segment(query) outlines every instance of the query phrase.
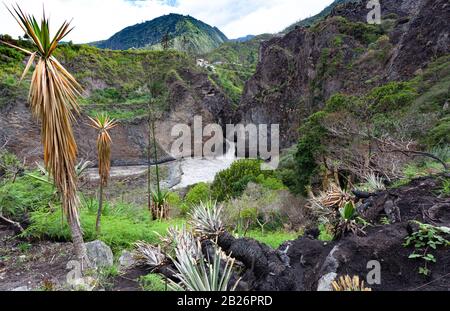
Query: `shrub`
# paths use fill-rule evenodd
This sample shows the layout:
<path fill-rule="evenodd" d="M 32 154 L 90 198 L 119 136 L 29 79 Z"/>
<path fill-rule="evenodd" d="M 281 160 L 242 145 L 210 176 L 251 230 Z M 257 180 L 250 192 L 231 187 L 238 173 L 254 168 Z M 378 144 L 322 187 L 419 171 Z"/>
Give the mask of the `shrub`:
<path fill-rule="evenodd" d="M 264 234 L 259 230 L 254 230 L 247 232 L 246 237 L 254 239 L 271 247 L 275 249 L 279 248 L 281 245 L 287 241 L 292 241 L 298 238 L 302 234 L 294 232 L 278 231 L 269 232 Z"/>
<path fill-rule="evenodd" d="M 271 171 L 261 171 L 261 161 L 245 159 L 234 162 L 229 169 L 222 171 L 217 174 L 213 183 L 211 186 L 212 197 L 219 201 L 223 201 L 238 197 L 243 193 L 249 183 L 257 181 L 258 177 L 260 182 L 266 177 L 273 177 L 274 173 Z M 261 175 L 264 177 L 259 177 Z"/>
<path fill-rule="evenodd" d="M 366 23 L 360 22 L 352 22 L 344 18 L 340 17 L 337 19 L 340 23 L 339 28 L 342 33 L 349 35 L 360 41 L 361 43 L 365 44 L 369 44 L 375 42 L 383 33 L 383 28 L 379 25 L 371 25 Z"/>
<path fill-rule="evenodd" d="M 430 131 L 427 135 L 425 139 L 425 143 L 430 147 L 439 146 L 446 146 L 450 145 L 450 117 L 446 117 L 438 122 Z"/>
<path fill-rule="evenodd" d="M 450 234 L 450 228 L 444 227 L 436 227 L 428 224 L 424 224 L 416 221 L 414 223 L 419 229 L 406 238 L 405 239 L 404 247 L 414 247 L 414 252 L 409 257 L 409 259 L 421 259 L 425 266 L 419 268 L 419 273 L 426 276 L 429 276 L 431 272 L 429 265 L 437 262 L 436 257 L 431 252 L 439 247 L 446 247 L 450 246 L 450 241 L 446 239 Z"/>
<path fill-rule="evenodd" d="M 49 204 L 54 198 L 54 192 L 53 187 L 49 184 L 41 182 L 29 176 L 23 176 L 16 179 L 14 183 L 11 182 L 7 183 L 0 187 L 0 208 L 5 216 L 21 222 L 29 213 L 42 208 L 47 208 Z"/>
<path fill-rule="evenodd" d="M 268 231 L 291 230 L 298 231 L 309 225 L 309 217 L 301 199 L 296 197 L 286 190 L 270 190 L 258 184 L 250 183 L 241 197 L 232 200 L 226 203 L 224 210 L 224 220 L 227 227 L 239 233 L 251 230 Z"/>
<path fill-rule="evenodd" d="M 417 90 L 412 86 L 412 83 L 406 82 L 392 82 L 385 85 L 376 88 L 372 90 L 368 96 L 368 100 L 372 103 L 372 110 L 376 113 L 383 113 L 395 111 L 399 110 L 405 107 L 410 105 L 418 96 Z"/>
<path fill-rule="evenodd" d="M 312 176 L 318 172 L 319 166 L 316 160 L 323 153 L 324 149 L 322 142 L 327 132 L 321 123 L 326 116 L 326 112 L 320 112 L 309 117 L 305 124 L 300 129 L 300 139 L 297 145 L 297 152 L 295 157 L 297 170 L 297 188 L 295 192 L 306 195 L 306 188 L 310 185 Z"/>
<path fill-rule="evenodd" d="M 198 183 L 191 188 L 187 194 L 184 200 L 185 203 L 190 207 L 196 205 L 201 203 L 199 202 L 205 202 L 211 199 L 210 188 L 209 184 L 203 183 Z"/>

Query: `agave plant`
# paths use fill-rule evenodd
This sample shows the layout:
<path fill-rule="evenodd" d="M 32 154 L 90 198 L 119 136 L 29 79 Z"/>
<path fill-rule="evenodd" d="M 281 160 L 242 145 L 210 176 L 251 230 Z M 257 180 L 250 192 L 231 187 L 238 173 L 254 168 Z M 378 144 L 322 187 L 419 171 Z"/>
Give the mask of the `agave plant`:
<path fill-rule="evenodd" d="M 97 214 L 96 225 L 96 229 L 97 235 L 100 231 L 100 224 L 103 205 L 103 190 L 107 185 L 110 174 L 111 162 L 111 148 L 112 140 L 109 131 L 114 128 L 117 124 L 115 120 L 110 118 L 106 113 L 102 113 L 97 115 L 95 119 L 89 117 L 91 123 L 90 125 L 98 131 L 97 145 L 98 159 L 98 169 L 100 178 L 99 195 L 99 205 Z"/>
<path fill-rule="evenodd" d="M 197 246 L 200 258 L 196 259 L 183 247 L 177 247 L 176 252 L 176 260 L 173 261 L 179 273 L 175 276 L 181 281 L 178 284 L 171 280 L 169 285 L 172 290 L 181 291 L 234 291 L 240 282 L 240 279 L 233 284 L 230 283 L 233 272 L 233 267 L 236 259 L 226 256 L 220 248 L 214 244 L 214 253 L 206 259 L 201 251 L 201 246 L 199 240 Z"/>
<path fill-rule="evenodd" d="M 365 183 L 358 187 L 358 191 L 359 190 L 370 192 L 377 192 L 386 190 L 386 187 L 382 178 L 374 173 L 375 172 L 367 173 L 364 177 L 364 182 Z"/>
<path fill-rule="evenodd" d="M 222 221 L 221 216 L 223 206 L 218 206 L 217 202 L 213 201 L 206 202 L 202 202 L 198 205 L 193 207 L 192 211 L 189 214 L 190 219 L 190 223 L 195 233 L 201 236 L 212 237 L 219 235 L 224 231 L 224 225 Z"/>
<path fill-rule="evenodd" d="M 311 210 L 312 214 L 318 218 L 321 223 L 329 223 L 335 221 L 336 212 L 341 208 L 347 203 L 352 201 L 352 198 L 350 194 L 343 190 L 338 186 L 334 184 L 331 184 L 327 192 L 321 192 L 316 196 L 310 191 L 307 207 Z"/>
<path fill-rule="evenodd" d="M 86 173 L 86 171 L 94 164 L 90 161 L 82 159 L 78 163 L 75 167 L 75 171 L 78 178 L 83 178 Z"/>
<path fill-rule="evenodd" d="M 356 220 L 357 216 L 357 211 L 354 202 L 348 202 L 339 210 L 340 218 L 339 222 L 335 229 L 336 233 L 336 237 L 340 237 L 344 236 L 348 232 L 352 232 L 353 234 L 364 233 L 364 232 L 358 225 Z"/>
<path fill-rule="evenodd" d="M 360 280 L 361 279 L 357 276 L 353 276 L 353 278 L 347 275 L 345 276 L 341 276 L 336 282 L 336 280 L 332 282 L 332 286 L 334 291 L 372 291 L 372 289 L 367 287 L 365 287 L 364 281 Z"/>
<path fill-rule="evenodd" d="M 201 250 L 197 247 L 198 241 L 191 232 L 187 230 L 186 226 L 183 225 L 180 230 L 176 227 L 170 227 L 167 231 L 167 236 L 160 236 L 163 248 L 166 252 L 170 254 L 174 252 L 176 248 L 183 250 L 183 252 L 190 254 L 196 260 L 200 258 L 201 254 Z"/>
<path fill-rule="evenodd" d="M 148 266 L 152 269 L 155 269 L 165 264 L 167 257 L 162 251 L 160 247 L 156 247 L 152 245 L 145 242 L 136 242 L 135 247 L 136 249 L 134 253 L 134 257 L 137 261 L 142 263 Z"/>
<path fill-rule="evenodd" d="M 41 133 L 44 152 L 44 164 L 50 174 L 61 197 L 63 211 L 67 218 L 71 230 L 75 254 L 81 262 L 89 262 L 87 257 L 80 224 L 78 211 L 79 201 L 77 194 L 77 177 L 74 169 L 77 155 L 77 147 L 73 132 L 72 125 L 74 118 L 73 112 L 79 112 L 79 106 L 76 99 L 81 96 L 82 88 L 75 79 L 58 61 L 53 55 L 60 41 L 64 39 L 72 30 L 69 22 L 64 22 L 51 40 L 49 25 L 49 21 L 44 14 L 40 24 L 34 17 L 23 12 L 20 7 L 16 6 L 11 9 L 8 9 L 33 44 L 35 51 L 30 51 L 7 42 L 2 43 L 21 51 L 30 56 L 20 80 L 25 78 L 34 63 L 35 67 L 31 80 L 28 100 L 34 116 L 41 122 Z"/>

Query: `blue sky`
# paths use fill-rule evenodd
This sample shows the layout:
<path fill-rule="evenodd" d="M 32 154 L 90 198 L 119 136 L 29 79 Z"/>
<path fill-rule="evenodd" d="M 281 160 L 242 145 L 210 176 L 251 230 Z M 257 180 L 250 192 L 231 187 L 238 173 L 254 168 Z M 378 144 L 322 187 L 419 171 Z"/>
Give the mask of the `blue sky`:
<path fill-rule="evenodd" d="M 20 6 L 30 13 L 40 16 L 43 2 L 47 12 L 52 17 L 52 21 L 55 27 L 65 19 L 74 19 L 73 24 L 76 28 L 68 39 L 77 43 L 81 43 L 107 39 L 115 33 L 128 26 L 155 18 L 162 15 L 171 13 L 188 14 L 222 30 L 230 38 L 236 38 L 250 34 L 273 33 L 278 32 L 296 21 L 318 13 L 334 0 L 47 0 L 43 1 L 31 0 L 17 0 Z M 20 29 L 4 7 L 0 5 L 0 33 L 8 33 L 14 36 L 22 35 Z M 9 0 L 5 3 L 10 4 Z"/>

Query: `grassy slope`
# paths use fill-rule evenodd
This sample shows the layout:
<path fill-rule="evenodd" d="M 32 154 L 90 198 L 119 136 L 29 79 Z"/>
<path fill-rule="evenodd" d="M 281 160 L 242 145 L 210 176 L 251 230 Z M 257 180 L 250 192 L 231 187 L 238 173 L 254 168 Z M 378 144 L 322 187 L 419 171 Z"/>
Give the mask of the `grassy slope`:
<path fill-rule="evenodd" d="M 211 73 L 211 77 L 227 94 L 233 101 L 236 105 L 238 103 L 242 94 L 246 81 L 250 79 L 255 72 L 259 57 L 259 50 L 261 42 L 269 39 L 272 35 L 261 35 L 245 42 L 229 42 L 225 43 L 218 48 L 202 56 L 212 64 L 220 62 L 222 64 L 215 64 L 215 72 Z"/>
<path fill-rule="evenodd" d="M 190 68 L 195 70 L 195 64 L 186 54 L 172 50 L 168 51 L 120 51 L 102 50 L 85 45 L 68 45 L 60 45 L 55 55 L 80 82 L 89 91 L 85 98 L 81 100 L 83 111 L 90 115 L 94 115 L 100 111 L 106 110 L 115 118 L 122 120 L 130 120 L 146 115 L 146 109 L 151 93 L 165 95 L 167 91 L 166 81 L 171 76 L 179 77 L 176 70 Z M 20 96 L 25 99 L 29 75 L 23 85 L 19 86 L 18 81 L 24 67 L 25 55 L 5 46 L 0 46 L 0 107 L 7 104 L 11 97 Z M 23 42 L 19 45 L 27 46 L 27 42 Z M 159 107 L 163 110 L 167 107 Z"/>

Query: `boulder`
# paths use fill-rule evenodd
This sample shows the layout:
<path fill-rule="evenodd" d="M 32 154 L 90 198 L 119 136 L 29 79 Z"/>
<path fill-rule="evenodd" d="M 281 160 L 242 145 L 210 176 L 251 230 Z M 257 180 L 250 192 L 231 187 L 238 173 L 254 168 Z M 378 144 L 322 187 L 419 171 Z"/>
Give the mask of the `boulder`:
<path fill-rule="evenodd" d="M 111 248 L 102 241 L 97 240 L 92 242 L 86 243 L 87 254 L 90 261 L 92 265 L 96 268 L 101 268 L 108 267 L 113 265 L 114 259 L 113 254 Z"/>
<path fill-rule="evenodd" d="M 337 273 L 332 272 L 325 275 L 319 280 L 318 285 L 317 291 L 333 291 L 332 282 L 338 277 Z"/>
<path fill-rule="evenodd" d="M 135 260 L 133 255 L 131 252 L 124 250 L 123 250 L 119 259 L 119 264 L 120 270 L 126 270 L 136 265 L 137 261 Z"/>

